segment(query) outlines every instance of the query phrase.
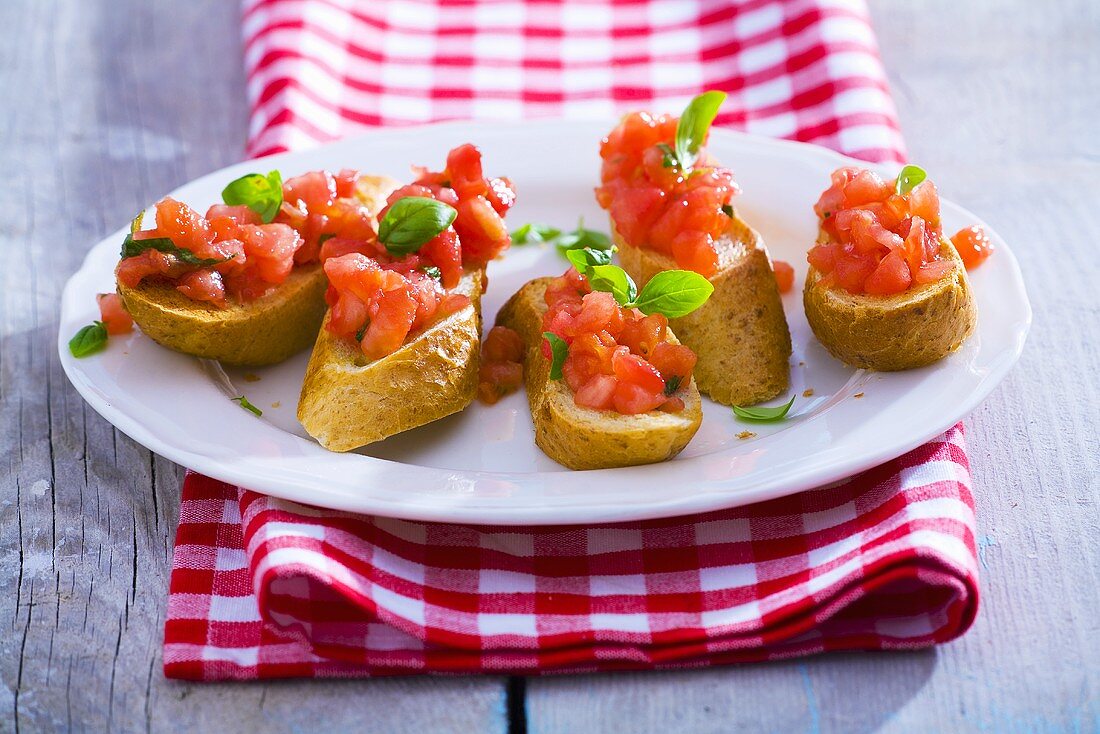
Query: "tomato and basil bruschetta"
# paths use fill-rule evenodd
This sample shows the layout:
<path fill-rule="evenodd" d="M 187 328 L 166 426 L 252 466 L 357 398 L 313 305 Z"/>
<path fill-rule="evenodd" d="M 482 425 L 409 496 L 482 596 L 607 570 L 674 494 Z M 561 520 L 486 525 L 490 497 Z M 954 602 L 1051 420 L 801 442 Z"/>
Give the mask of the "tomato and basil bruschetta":
<path fill-rule="evenodd" d="M 587 250 L 569 251 L 574 265 L 561 277 L 536 279 L 526 284 L 508 301 L 497 317 L 497 325 L 514 331 L 525 345 L 523 376 L 535 429 L 535 443 L 552 459 L 571 469 L 609 468 L 660 462 L 676 456 L 694 436 L 702 420 L 701 402 L 694 378 L 696 354 L 677 340 L 669 326 L 669 316 L 681 317 L 704 302 L 712 290 L 705 278 L 687 271 L 666 271 L 652 278 L 640 293 L 626 272 L 608 263 L 610 253 Z M 504 380 L 515 376 L 504 372 Z"/>
<path fill-rule="evenodd" d="M 917 166 L 906 166 L 895 180 L 885 180 L 872 171 L 847 166 L 832 173 L 831 184 L 814 206 L 821 227 L 818 242 L 808 253 L 809 269 L 803 292 L 806 316 L 818 340 L 835 357 L 854 367 L 884 371 L 910 369 L 934 363 L 958 348 L 971 333 L 976 322 L 976 310 L 965 267 L 952 242 L 942 235 L 939 199 L 935 186 Z"/>
<path fill-rule="evenodd" d="M 320 444 L 333 451 L 348 451 L 463 410 L 476 396 L 478 387 L 480 332 L 480 300 L 485 284 L 485 265 L 509 247 L 511 240 L 503 218 L 516 199 L 509 180 L 483 176 L 480 151 L 468 144 L 450 151 L 444 172 L 419 171 L 418 180 L 393 192 L 379 215 L 378 230 L 325 240 L 318 252 L 330 284 L 326 296 L 329 307 L 308 364 L 296 415 L 303 426 Z"/>
<path fill-rule="evenodd" d="M 259 366 L 277 363 L 313 344 L 325 311 L 326 280 L 318 260 L 320 244 L 325 238 L 357 236 L 374 228 L 374 216 L 397 181 L 346 170 L 334 175 L 320 170 L 283 181 L 279 173 L 251 174 L 231 182 L 222 193 L 225 203 L 212 206 L 203 214 L 170 197 L 155 204 L 155 227 L 142 229 L 142 215 L 135 219 L 124 242 L 116 272 L 117 290 L 127 311 L 145 334 L 170 349 L 235 365 Z"/>
<path fill-rule="evenodd" d="M 681 267 L 707 277 L 714 286 L 714 295 L 702 308 L 670 323 L 678 336 L 698 357 L 695 375 L 701 391 L 723 405 L 748 405 L 769 399 L 787 390 L 792 346 L 772 266 L 761 236 L 740 218 L 731 203 L 739 189 L 731 170 L 718 166 L 703 149 L 710 127 L 725 94 L 710 91 L 693 99 L 681 117 L 631 113 L 601 142 L 601 186 L 596 189 L 597 202 L 609 213 L 612 233 L 623 267 L 642 285 L 661 272 Z"/>

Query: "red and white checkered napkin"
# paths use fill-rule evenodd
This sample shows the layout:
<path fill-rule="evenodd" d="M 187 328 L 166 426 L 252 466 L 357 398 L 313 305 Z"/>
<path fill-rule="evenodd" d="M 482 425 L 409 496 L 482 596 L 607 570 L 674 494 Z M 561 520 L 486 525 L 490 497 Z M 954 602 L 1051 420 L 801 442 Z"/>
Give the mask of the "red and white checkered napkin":
<path fill-rule="evenodd" d="M 429 524 L 324 511 L 277 500 L 193 474 L 185 480 L 172 574 L 163 654 L 166 676 L 206 680 L 299 676 L 352 676 L 425 672 L 538 672 L 698 666 L 775 658 L 829 650 L 914 648 L 952 639 L 970 627 L 978 602 L 973 506 L 961 425 L 926 446 L 838 485 L 746 508 L 672 519 L 585 527 L 516 528 Z M 493 0 L 247 0 L 244 21 L 249 93 L 254 105 L 250 150 L 257 155 L 331 140 L 365 126 L 468 117 L 601 116 L 640 106 L 676 110 L 701 89 L 720 88 L 731 92 L 719 122 L 755 132 L 817 142 L 872 160 L 901 160 L 904 151 L 864 6 L 854 0 L 623 0 L 504 2 Z"/>

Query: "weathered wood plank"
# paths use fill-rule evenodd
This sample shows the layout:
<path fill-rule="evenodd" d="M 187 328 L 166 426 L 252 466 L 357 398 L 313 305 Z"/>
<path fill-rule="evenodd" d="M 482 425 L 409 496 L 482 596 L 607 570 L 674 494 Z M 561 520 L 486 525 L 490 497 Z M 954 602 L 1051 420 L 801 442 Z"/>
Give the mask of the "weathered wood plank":
<path fill-rule="evenodd" d="M 1035 312 L 1035 324 L 1021 365 L 968 422 L 979 517 L 983 603 L 977 624 L 963 639 L 938 650 L 913 654 L 843 655 L 770 665 L 697 672 L 532 680 L 528 685 L 529 731 L 539 734 L 588 730 L 608 732 L 849 731 L 1092 731 L 1100 727 L 1100 638 L 1095 610 L 1100 576 L 1100 444 L 1100 402 L 1094 381 L 1100 370 L 1100 302 L 1097 298 L 1096 234 L 1100 229 L 1095 193 L 1100 188 L 1099 87 L 1100 6 L 1090 0 L 908 3 L 880 1 L 870 4 L 913 158 L 934 173 L 945 195 L 979 213 L 1009 239 L 1022 263 Z"/>
<path fill-rule="evenodd" d="M 171 187 L 241 158 L 246 118 L 238 36 L 237 3 L 217 0 L 170 3 L 21 0 L 0 3 L 0 90 L 0 167 L 7 179 L 0 192 L 0 471 L 0 731 L 111 730 L 308 730 L 320 725 L 336 730 L 365 726 L 377 731 L 501 731 L 506 728 L 504 679 L 414 678 L 387 681 L 295 682 L 205 686 L 165 681 L 161 673 L 160 648 L 172 539 L 178 514 L 179 468 L 136 445 L 88 409 L 64 378 L 55 355 L 56 309 L 61 286 L 83 257 L 86 247 Z"/>

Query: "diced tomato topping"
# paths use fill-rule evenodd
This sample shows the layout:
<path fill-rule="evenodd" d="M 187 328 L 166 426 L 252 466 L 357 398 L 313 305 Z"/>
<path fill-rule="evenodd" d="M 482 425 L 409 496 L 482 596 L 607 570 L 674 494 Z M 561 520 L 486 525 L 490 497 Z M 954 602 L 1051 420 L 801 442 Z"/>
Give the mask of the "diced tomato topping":
<path fill-rule="evenodd" d="M 331 307 L 327 328 L 337 336 L 358 343 L 364 355 L 373 360 L 389 355 L 402 346 L 410 333 L 423 329 L 468 304 L 469 298 L 456 294 L 447 294 L 437 281 L 419 271 L 405 268 L 399 263 L 380 263 L 361 253 L 355 252 L 327 259 L 323 266 L 331 285 L 326 297 Z"/>
<path fill-rule="evenodd" d="M 993 253 L 994 247 L 988 235 L 982 227 L 975 225 L 958 231 L 951 239 L 967 270 L 975 268 L 985 261 Z"/>
<path fill-rule="evenodd" d="M 729 206 L 739 189 L 729 169 L 716 167 L 703 150 L 688 175 L 668 158 L 668 150 L 673 146 L 678 119 L 667 115 L 655 116 L 645 113 L 635 113 L 627 116 L 601 143 L 601 186 L 596 189 L 597 201 L 608 211 L 618 233 L 630 244 L 651 249 L 673 257 L 679 266 L 709 276 L 716 272 L 718 264 L 715 242 L 723 236 L 730 224 Z"/>
<path fill-rule="evenodd" d="M 521 338 L 515 331 L 501 326 L 494 326 L 489 332 L 482 346 L 480 360 L 478 394 L 481 401 L 487 404 L 494 404 L 502 397 L 517 390 L 522 383 L 524 346 Z"/>
<path fill-rule="evenodd" d="M 203 269 L 191 271 L 181 276 L 177 282 L 177 290 L 193 300 L 211 303 L 218 306 L 224 306 L 226 302 L 226 289 L 221 275 L 217 271 Z"/>
<path fill-rule="evenodd" d="M 795 276 L 793 267 L 787 262 L 780 260 L 774 260 L 772 264 L 777 285 L 780 293 L 787 293 L 792 290 Z"/>
<path fill-rule="evenodd" d="M 118 335 L 129 333 L 133 326 L 133 321 L 117 293 L 97 294 L 97 302 L 100 312 L 100 319 L 104 324 L 109 335 Z"/>
<path fill-rule="evenodd" d="M 543 330 L 552 332 L 567 342 L 570 350 L 562 366 L 563 379 L 572 391 L 577 405 L 599 410 L 612 410 L 624 414 L 637 414 L 659 409 L 675 412 L 683 409 L 683 402 L 676 394 L 690 382 L 696 359 L 694 353 L 686 347 L 670 342 L 666 319 L 661 313 L 648 316 L 637 310 L 622 308 L 609 293 L 591 290 L 587 280 L 571 267 L 565 274 L 549 283 L 545 295 L 548 308 L 543 317 Z M 547 341 L 541 344 L 544 358 L 553 358 Z"/>
<path fill-rule="evenodd" d="M 227 218 L 231 220 L 236 224 L 263 224 L 262 217 L 247 206 L 242 205 L 234 206 L 216 204 L 209 207 L 205 216 L 208 221 L 212 221 L 218 218 Z"/>
<path fill-rule="evenodd" d="M 823 276 L 823 284 L 842 288 L 853 294 L 891 295 L 902 292 L 911 287 L 933 281 L 952 269 L 941 265 L 940 248 L 942 233 L 940 222 L 940 201 L 934 184 L 929 180 L 924 181 L 905 194 L 895 193 L 895 182 L 884 180 L 875 172 L 854 167 L 844 167 L 833 172 L 830 187 L 822 194 L 813 209 L 819 218 L 821 233 L 818 244 L 810 249 L 806 260 Z M 781 276 L 777 267 L 777 282 Z"/>

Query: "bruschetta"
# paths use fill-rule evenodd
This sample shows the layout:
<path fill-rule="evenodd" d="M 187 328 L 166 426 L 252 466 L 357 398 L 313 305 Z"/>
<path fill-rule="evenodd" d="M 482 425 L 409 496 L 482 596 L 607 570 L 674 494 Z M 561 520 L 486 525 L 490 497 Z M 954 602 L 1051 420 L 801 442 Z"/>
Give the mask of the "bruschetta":
<path fill-rule="evenodd" d="M 601 186 L 596 189 L 598 203 L 609 212 L 612 236 L 624 269 L 642 286 L 658 273 L 681 267 L 702 274 L 714 285 L 714 294 L 706 305 L 686 317 L 670 320 L 674 331 L 698 356 L 695 376 L 701 391 L 717 402 L 728 405 L 749 405 L 773 398 L 788 389 L 791 340 L 770 258 L 761 236 L 741 218 L 731 204 L 739 189 L 731 170 L 720 167 L 703 150 L 711 122 L 725 94 L 709 92 L 693 100 L 681 117 L 643 113 L 628 114 L 601 144 Z"/>
<path fill-rule="evenodd" d="M 632 304 L 621 305 L 610 292 L 592 290 L 590 278 L 572 268 L 561 277 L 533 279 L 514 294 L 498 314 L 497 325 L 515 331 L 524 344 L 523 376 L 538 445 L 551 459 L 571 469 L 597 469 L 655 463 L 675 457 L 688 444 L 702 423 L 701 400 L 692 373 L 696 360 L 691 350 L 680 344 L 668 326 L 668 319 L 657 311 L 645 314 Z"/>
<path fill-rule="evenodd" d="M 510 246 L 510 237 L 503 218 L 516 199 L 508 179 L 484 177 L 479 150 L 467 144 L 450 151 L 444 172 L 419 171 L 418 180 L 393 192 L 378 217 L 378 230 L 358 238 L 326 239 L 319 252 L 330 285 L 325 298 L 330 306 L 311 355 L 298 404 L 297 418 L 308 433 L 332 451 L 350 451 L 463 410 L 477 395 L 481 320 L 480 301 L 484 289 L 486 264 Z"/>
<path fill-rule="evenodd" d="M 882 371 L 904 370 L 932 364 L 959 348 L 975 327 L 976 310 L 965 266 L 951 241 L 942 235 L 939 198 L 934 185 L 920 169 L 909 165 L 895 180 L 886 181 L 874 172 L 853 167 L 842 168 L 833 173 L 831 184 L 814 207 L 820 222 L 819 241 L 807 254 L 810 266 L 803 292 L 806 315 L 815 335 L 830 354 L 853 367 Z"/>
<path fill-rule="evenodd" d="M 142 231 L 140 217 L 134 221 L 115 274 L 118 295 L 143 333 L 164 346 L 183 353 L 245 367 L 275 364 L 313 344 L 326 309 L 324 298 L 327 283 L 317 258 L 322 240 L 335 236 L 353 236 L 374 226 L 374 216 L 387 194 L 399 185 L 392 179 L 343 171 L 336 175 L 318 171 L 282 182 L 278 173 L 246 176 L 228 185 L 223 196 L 234 204 L 214 205 L 204 215 L 169 197 L 156 203 L 156 227 Z"/>

